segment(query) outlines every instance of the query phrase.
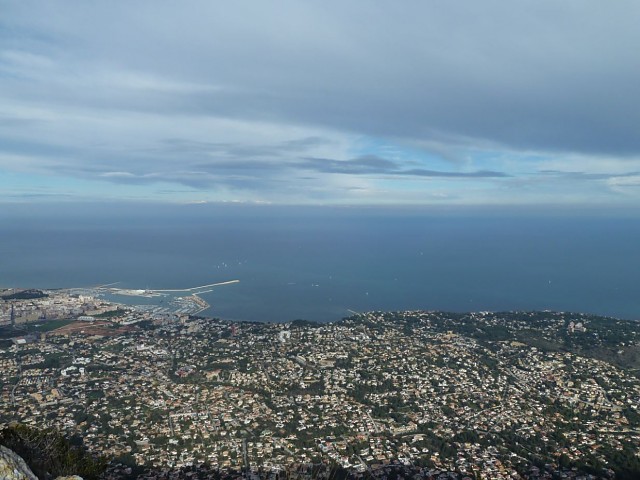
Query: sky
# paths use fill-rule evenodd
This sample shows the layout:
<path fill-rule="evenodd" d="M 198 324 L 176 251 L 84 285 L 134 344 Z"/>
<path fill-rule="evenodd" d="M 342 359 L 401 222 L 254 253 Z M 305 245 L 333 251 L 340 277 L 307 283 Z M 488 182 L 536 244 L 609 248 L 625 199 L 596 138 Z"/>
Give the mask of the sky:
<path fill-rule="evenodd" d="M 292 205 L 552 205 L 634 207 L 640 199 L 640 2 L 629 0 L 607 2 L 587 0 L 333 1 L 213 2 L 209 0 L 67 1 L 0 0 L 0 205 L 18 203 L 139 201 L 183 204 L 223 202 Z"/>

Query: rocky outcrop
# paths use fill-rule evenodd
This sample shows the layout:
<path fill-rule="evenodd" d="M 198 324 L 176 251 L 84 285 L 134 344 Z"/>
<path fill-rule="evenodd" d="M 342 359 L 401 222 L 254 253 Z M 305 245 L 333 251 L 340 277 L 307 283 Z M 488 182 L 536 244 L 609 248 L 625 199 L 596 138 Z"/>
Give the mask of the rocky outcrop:
<path fill-rule="evenodd" d="M 0 445 L 0 480 L 38 480 L 38 476 L 35 476 L 22 458 L 10 449 Z M 56 480 L 83 480 L 81 476 L 74 475 L 72 476 L 57 477 Z"/>
<path fill-rule="evenodd" d="M 35 476 L 22 458 L 11 450 L 5 447 L 0 445 L 0 480 L 38 480 L 36 476 Z"/>

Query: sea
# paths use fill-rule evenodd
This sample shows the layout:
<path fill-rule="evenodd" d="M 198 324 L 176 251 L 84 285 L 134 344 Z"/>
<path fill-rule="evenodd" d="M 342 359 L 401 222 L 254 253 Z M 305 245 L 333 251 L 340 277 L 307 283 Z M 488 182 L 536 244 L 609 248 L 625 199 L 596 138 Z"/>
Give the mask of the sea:
<path fill-rule="evenodd" d="M 284 322 L 298 319 L 331 322 L 360 311 L 385 310 L 503 311 L 510 310 L 548 310 L 583 312 L 629 319 L 640 319 L 640 217 L 632 211 L 590 211 L 553 208 L 391 207 L 295 207 L 222 204 L 211 205 L 122 204 L 5 204 L 0 212 L 0 287 L 71 288 L 117 283 L 118 288 L 147 289 L 178 289 L 234 280 L 239 283 L 218 286 L 202 296 L 211 306 L 203 315 L 233 320 Z"/>

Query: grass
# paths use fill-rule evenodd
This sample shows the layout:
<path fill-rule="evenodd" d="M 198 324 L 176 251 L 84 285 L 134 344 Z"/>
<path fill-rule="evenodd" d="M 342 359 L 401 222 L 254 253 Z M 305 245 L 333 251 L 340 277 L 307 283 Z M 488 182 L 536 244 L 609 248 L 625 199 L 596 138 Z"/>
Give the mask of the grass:
<path fill-rule="evenodd" d="M 48 332 L 60 328 L 76 321 L 75 319 L 63 319 L 59 320 L 45 320 L 41 322 L 27 324 L 29 331 L 40 332 Z"/>
<path fill-rule="evenodd" d="M 76 321 L 75 319 L 62 319 L 58 320 L 42 320 L 34 322 L 18 324 L 14 330 L 11 326 L 7 325 L 0 326 L 0 339 L 8 339 L 21 336 L 32 333 L 41 332 L 48 332 L 67 325 Z"/>

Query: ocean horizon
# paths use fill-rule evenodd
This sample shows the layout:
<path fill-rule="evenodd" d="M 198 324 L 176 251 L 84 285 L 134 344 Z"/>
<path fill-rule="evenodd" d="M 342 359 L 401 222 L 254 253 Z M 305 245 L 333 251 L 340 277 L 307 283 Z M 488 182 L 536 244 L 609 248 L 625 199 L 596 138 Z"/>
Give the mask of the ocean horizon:
<path fill-rule="evenodd" d="M 133 211 L 116 206 L 63 213 L 52 208 L 26 212 L 19 207 L 0 212 L 3 225 L 0 246 L 0 287 L 71 288 L 118 282 L 118 288 L 175 289 L 235 280 L 240 283 L 216 287 L 201 296 L 212 306 L 201 315 L 237 320 L 274 322 L 304 319 L 324 322 L 335 321 L 356 312 L 376 310 L 414 310 L 476 311 L 541 310 L 573 311 L 633 319 L 640 318 L 638 287 L 640 256 L 640 222 L 633 216 L 584 215 L 569 211 L 556 214 L 504 210 L 385 208 L 194 206 L 160 208 L 153 205 Z"/>

